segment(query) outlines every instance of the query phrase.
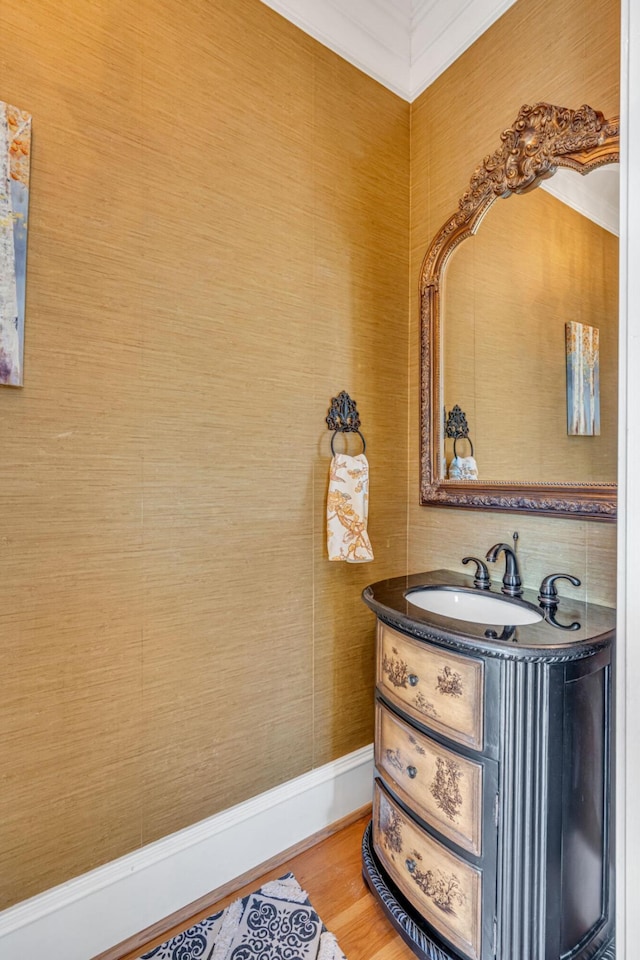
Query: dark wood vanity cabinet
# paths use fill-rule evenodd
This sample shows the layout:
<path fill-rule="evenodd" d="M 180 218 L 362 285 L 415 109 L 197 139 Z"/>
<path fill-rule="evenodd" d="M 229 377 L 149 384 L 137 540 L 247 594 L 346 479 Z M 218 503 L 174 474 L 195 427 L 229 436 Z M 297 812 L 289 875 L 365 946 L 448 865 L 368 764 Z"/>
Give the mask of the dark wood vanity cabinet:
<path fill-rule="evenodd" d="M 378 615 L 375 756 L 376 771 L 372 820 L 363 840 L 363 869 L 365 880 L 396 927 L 419 957 L 431 960 L 590 960 L 614 957 L 611 801 L 611 678 L 612 610 L 596 616 L 598 636 L 557 642 L 549 624 L 520 628 L 505 642 L 488 643 L 484 630 L 467 629 L 478 637 L 462 636 L 405 606 L 399 613 L 374 603 L 365 590 L 365 599 Z"/>

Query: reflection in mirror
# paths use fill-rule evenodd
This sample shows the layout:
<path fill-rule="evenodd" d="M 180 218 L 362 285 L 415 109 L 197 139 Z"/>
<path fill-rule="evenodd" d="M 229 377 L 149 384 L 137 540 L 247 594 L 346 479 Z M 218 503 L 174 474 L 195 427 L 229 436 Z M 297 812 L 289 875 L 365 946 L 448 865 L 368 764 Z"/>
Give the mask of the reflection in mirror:
<path fill-rule="evenodd" d="M 591 171 L 588 176 L 575 176 L 573 171 L 559 168 L 552 177 L 541 182 L 541 188 L 550 193 L 614 235 L 619 237 L 619 213 L 620 169 L 617 163 L 611 163 L 605 166 L 598 167 Z"/>
<path fill-rule="evenodd" d="M 616 517 L 617 381 L 618 254 L 615 219 L 617 188 L 611 169 L 619 160 L 619 123 L 584 105 L 577 110 L 541 103 L 522 107 L 512 126 L 501 134 L 501 145 L 477 167 L 455 213 L 443 225 L 428 248 L 421 270 L 421 503 L 512 511 L 538 511 L 546 514 L 612 520 Z M 457 438 L 457 455 L 468 463 L 452 462 L 456 443 L 445 436 L 448 414 L 458 406 L 466 413 L 469 440 Z M 585 193 L 599 198 L 595 212 Z"/>
<path fill-rule="evenodd" d="M 583 177 L 571 170 L 560 170 L 542 185 L 549 189 L 534 189 L 519 197 L 509 196 L 494 203 L 474 238 L 456 248 L 448 262 L 442 294 L 442 390 L 444 407 L 448 412 L 457 404 L 466 412 L 479 478 L 491 482 L 616 482 L 617 420 L 618 247 L 615 202 L 616 167 L 602 167 Z M 574 436 L 567 434 L 566 323 L 572 320 L 599 330 L 599 383 L 600 435 Z M 442 477 L 452 474 L 453 440 L 444 441 Z M 467 447 L 458 440 L 457 452 Z"/>

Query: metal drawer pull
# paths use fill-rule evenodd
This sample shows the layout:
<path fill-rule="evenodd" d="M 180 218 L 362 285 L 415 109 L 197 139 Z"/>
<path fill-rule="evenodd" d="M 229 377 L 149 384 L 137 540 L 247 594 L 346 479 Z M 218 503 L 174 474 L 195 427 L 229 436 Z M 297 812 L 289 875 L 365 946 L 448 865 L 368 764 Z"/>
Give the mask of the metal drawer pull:
<path fill-rule="evenodd" d="M 410 778 L 414 780 L 417 775 L 417 769 L 415 766 L 409 765 L 407 768 L 407 773 Z"/>
<path fill-rule="evenodd" d="M 410 873 L 414 873 L 417 865 L 415 860 L 411 859 L 407 859 L 406 862 L 406 866 L 408 870 Z"/>
<path fill-rule="evenodd" d="M 419 681 L 419 677 L 418 676 L 414 674 L 410 674 L 408 677 L 408 681 L 409 683 L 412 687 L 417 685 Z"/>

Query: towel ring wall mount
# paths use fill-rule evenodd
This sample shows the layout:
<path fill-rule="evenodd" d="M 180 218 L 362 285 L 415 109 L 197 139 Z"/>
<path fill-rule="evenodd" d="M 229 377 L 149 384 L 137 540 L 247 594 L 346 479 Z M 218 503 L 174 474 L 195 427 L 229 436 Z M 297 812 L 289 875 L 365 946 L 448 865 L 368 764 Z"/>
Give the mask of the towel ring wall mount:
<path fill-rule="evenodd" d="M 457 451 L 456 444 L 459 439 L 467 440 L 470 446 L 471 452 L 471 456 L 474 456 L 474 451 L 473 444 L 469 435 L 469 427 L 465 412 L 456 404 L 447 415 L 445 410 L 446 419 L 445 430 L 445 438 L 449 438 L 453 439 L 453 449 L 454 457 L 457 457 Z"/>
<path fill-rule="evenodd" d="M 346 391 L 342 391 L 338 396 L 332 398 L 326 421 L 329 430 L 334 431 L 331 440 L 331 453 L 335 456 L 334 442 L 337 433 L 356 433 L 362 441 L 363 447 L 362 453 L 364 454 L 366 449 L 366 442 L 360 430 L 361 423 L 355 402 Z"/>

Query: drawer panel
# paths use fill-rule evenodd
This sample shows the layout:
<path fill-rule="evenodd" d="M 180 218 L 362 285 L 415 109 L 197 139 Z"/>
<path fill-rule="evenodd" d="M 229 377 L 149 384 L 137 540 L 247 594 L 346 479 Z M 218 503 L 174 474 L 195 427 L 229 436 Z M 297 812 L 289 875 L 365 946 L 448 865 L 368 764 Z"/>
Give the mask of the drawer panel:
<path fill-rule="evenodd" d="M 481 764 L 455 754 L 409 726 L 378 701 L 376 708 L 375 760 L 378 770 L 391 787 L 415 813 L 453 841 L 476 855 L 481 856 L 483 769 Z"/>
<path fill-rule="evenodd" d="M 419 828 L 408 815 L 401 810 L 377 780 L 374 791 L 373 834 L 374 849 L 393 882 L 428 922 L 455 947 L 473 960 L 479 960 L 481 953 L 481 916 L 482 876 L 481 871 L 462 860 Z"/>
<path fill-rule="evenodd" d="M 459 655 L 406 636 L 378 621 L 377 668 L 377 683 L 384 696 L 406 714 L 449 738 L 479 750 L 483 748 L 484 682 L 484 665 L 481 660 Z"/>

